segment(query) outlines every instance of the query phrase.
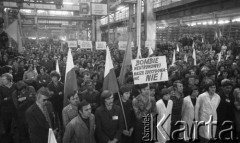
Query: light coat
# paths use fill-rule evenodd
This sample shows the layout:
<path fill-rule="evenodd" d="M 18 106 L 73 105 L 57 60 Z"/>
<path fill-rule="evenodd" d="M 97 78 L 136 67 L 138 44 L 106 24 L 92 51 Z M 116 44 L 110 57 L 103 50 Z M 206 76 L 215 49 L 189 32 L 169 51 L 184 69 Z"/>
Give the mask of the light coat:
<path fill-rule="evenodd" d="M 95 143 L 94 133 L 95 127 L 95 118 L 93 114 L 91 114 L 90 118 L 89 116 L 90 130 L 87 126 L 80 116 L 81 115 L 79 115 L 71 120 L 67 125 L 65 131 L 63 139 L 63 143 Z"/>
<path fill-rule="evenodd" d="M 220 97 L 219 95 L 215 93 L 210 101 L 210 96 L 208 92 L 203 92 L 205 93 L 200 94 L 198 98 L 196 103 L 195 114 L 196 120 L 199 122 L 209 123 L 209 121 L 212 123 L 217 121 L 217 113 L 216 111 L 218 106 L 220 102 Z M 209 125 L 204 125 L 200 126 L 198 131 L 200 136 L 206 139 L 210 139 L 214 137 L 215 137 L 216 131 L 216 126 L 213 126 L 213 128 L 209 127 Z M 210 121 L 210 117 L 212 116 L 212 121 Z"/>
<path fill-rule="evenodd" d="M 164 124 L 163 123 L 163 128 L 159 127 L 156 128 L 159 130 L 161 130 L 161 134 L 158 130 L 157 133 L 157 138 L 159 143 L 165 143 L 168 139 L 169 141 L 169 136 L 167 135 L 170 135 L 171 127 L 171 117 L 173 104 L 172 100 L 168 100 L 167 109 L 162 99 L 160 99 L 160 100 L 156 102 L 157 114 L 158 112 L 157 122 L 158 124 L 161 120 L 161 122 L 164 122 L 167 117 L 168 117 L 168 118 Z M 166 130 L 167 134 L 165 132 Z M 167 116 L 170 115 L 169 117 Z M 163 129 L 164 127 L 164 131 Z"/>
<path fill-rule="evenodd" d="M 184 98 L 182 108 L 182 121 L 183 121 L 188 125 L 188 129 L 185 130 L 184 135 L 184 140 L 189 140 L 189 138 L 191 134 L 191 130 L 195 117 L 195 108 L 191 100 L 191 98 L 192 97 L 188 96 Z M 194 137 L 194 134 L 193 135 Z"/>

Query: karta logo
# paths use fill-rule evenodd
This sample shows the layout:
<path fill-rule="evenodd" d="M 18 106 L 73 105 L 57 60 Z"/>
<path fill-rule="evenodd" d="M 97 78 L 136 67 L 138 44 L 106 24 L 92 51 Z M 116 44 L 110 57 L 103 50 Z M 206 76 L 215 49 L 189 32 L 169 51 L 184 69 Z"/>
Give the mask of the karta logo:
<path fill-rule="evenodd" d="M 201 121 L 193 121 L 192 124 L 193 130 L 189 129 L 189 125 L 184 121 L 176 121 L 175 126 L 181 127 L 178 129 L 170 132 L 166 127 L 167 126 L 171 126 L 171 123 L 167 122 L 172 114 L 166 115 L 168 116 L 164 115 L 163 116 L 158 123 L 156 119 L 154 122 L 154 119 L 152 115 L 149 114 L 143 117 L 144 131 L 143 141 L 158 141 L 156 136 L 161 136 L 164 140 L 168 140 L 180 142 L 187 141 L 198 141 L 199 139 L 199 131 L 200 127 L 204 127 L 207 133 L 208 137 L 211 141 L 237 141 L 240 139 L 236 137 L 236 135 L 234 127 L 234 123 L 230 121 L 224 121 L 222 125 L 222 126 L 227 127 L 229 127 L 222 130 L 221 130 L 217 136 L 215 139 L 214 128 L 217 128 L 217 121 L 213 121 L 213 116 L 209 116 L 209 120 L 207 122 Z M 226 134 L 229 134 L 229 137 L 225 137 Z M 190 136 L 190 132 L 192 132 L 192 136 Z M 155 121 L 155 125 L 157 126 L 153 127 Z M 178 135 L 182 134 L 182 136 L 178 136 Z"/>

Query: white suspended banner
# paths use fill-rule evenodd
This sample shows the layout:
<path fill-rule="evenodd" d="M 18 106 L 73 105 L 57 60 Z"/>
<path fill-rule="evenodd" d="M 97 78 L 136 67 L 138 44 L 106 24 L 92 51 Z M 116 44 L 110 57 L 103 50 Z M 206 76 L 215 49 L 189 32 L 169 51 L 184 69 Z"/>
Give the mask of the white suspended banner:
<path fill-rule="evenodd" d="M 91 6 L 91 11 L 92 15 L 101 15 L 99 16 L 107 15 L 107 4 L 92 3 Z"/>
<path fill-rule="evenodd" d="M 96 42 L 96 50 L 106 50 L 106 42 Z"/>
<path fill-rule="evenodd" d="M 152 57 L 148 58 L 136 59 L 132 60 L 132 66 L 134 82 L 135 86 L 137 84 L 149 83 L 165 81 L 168 81 L 168 74 L 167 69 L 166 56 L 159 56 L 157 57 Z"/>
<path fill-rule="evenodd" d="M 73 48 L 77 48 L 77 41 L 68 41 L 68 47 L 71 48 L 69 47 Z"/>
<path fill-rule="evenodd" d="M 119 41 L 118 44 L 119 50 L 126 50 L 127 45 L 127 41 Z M 134 47 L 134 43 L 132 41 L 131 43 L 131 47 Z"/>
<path fill-rule="evenodd" d="M 78 40 L 78 44 L 80 45 L 80 49 L 92 49 L 92 41 L 84 41 Z"/>

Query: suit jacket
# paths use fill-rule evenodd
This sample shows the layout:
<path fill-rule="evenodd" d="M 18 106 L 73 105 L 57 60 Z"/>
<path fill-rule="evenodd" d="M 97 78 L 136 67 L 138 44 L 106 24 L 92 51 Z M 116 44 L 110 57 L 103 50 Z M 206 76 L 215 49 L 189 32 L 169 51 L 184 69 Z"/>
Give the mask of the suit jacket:
<path fill-rule="evenodd" d="M 95 118 L 93 114 L 89 117 L 89 119 L 90 127 L 88 128 L 87 126 L 80 116 L 81 115 L 79 115 L 73 119 L 71 121 L 66 127 L 63 139 L 63 143 L 95 143 L 94 133 L 95 127 Z"/>
<path fill-rule="evenodd" d="M 41 110 L 35 102 L 33 105 L 29 107 L 25 114 L 26 114 L 26 118 L 28 125 L 29 129 L 30 139 L 32 143 L 47 143 L 48 141 L 48 132 L 50 127 L 48 122 L 47 122 L 46 118 Z M 54 111 L 51 103 L 49 101 L 46 105 L 49 115 L 51 121 L 52 129 L 54 130 L 56 127 L 56 123 Z"/>

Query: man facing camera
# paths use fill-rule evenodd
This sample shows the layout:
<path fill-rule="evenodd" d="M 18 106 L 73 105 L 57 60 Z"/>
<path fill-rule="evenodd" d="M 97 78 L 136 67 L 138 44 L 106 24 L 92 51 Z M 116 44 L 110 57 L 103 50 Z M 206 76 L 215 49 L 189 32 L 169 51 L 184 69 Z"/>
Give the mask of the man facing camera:
<path fill-rule="evenodd" d="M 65 132 L 63 139 L 63 143 L 95 143 L 94 135 L 95 125 L 95 118 L 93 114 L 91 114 L 91 105 L 85 100 L 83 100 L 78 106 L 78 116 L 74 118 L 67 124 Z"/>
<path fill-rule="evenodd" d="M 56 121 L 55 114 L 51 102 L 48 102 L 48 99 L 50 96 L 49 92 L 47 88 L 41 87 L 37 92 L 36 97 L 36 101 L 33 105 L 29 107 L 25 114 L 26 114 L 26 118 L 28 125 L 29 129 L 30 139 L 32 143 L 47 143 L 48 141 L 48 134 L 49 128 L 52 128 L 55 134 L 57 133 L 58 128 L 56 128 L 56 125 L 58 125 Z"/>

